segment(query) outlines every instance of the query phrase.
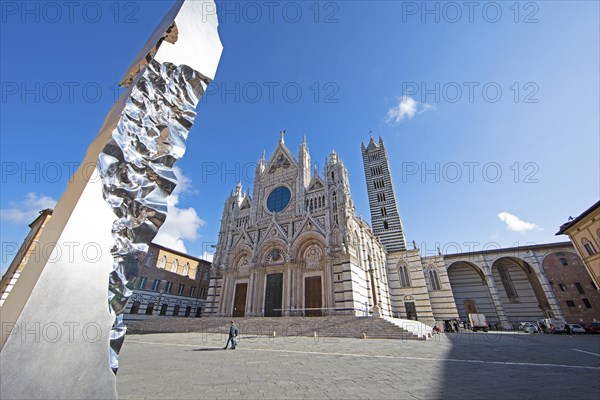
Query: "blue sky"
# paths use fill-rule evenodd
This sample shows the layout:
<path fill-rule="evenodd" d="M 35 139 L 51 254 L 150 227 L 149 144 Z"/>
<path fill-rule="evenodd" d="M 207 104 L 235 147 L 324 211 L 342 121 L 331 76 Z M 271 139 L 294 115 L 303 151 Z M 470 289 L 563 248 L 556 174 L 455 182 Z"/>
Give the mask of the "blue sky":
<path fill-rule="evenodd" d="M 221 22 L 219 29 L 224 50 L 214 85 L 199 106 L 197 121 L 189 135 L 187 155 L 177 164 L 184 180 L 173 202 L 171 223 L 162 235 L 162 242 L 200 256 L 216 241 L 224 199 L 240 179 L 245 188 L 251 188 L 255 163 L 265 148 L 268 156 L 275 148 L 280 130 L 287 129 L 286 144 L 295 155 L 305 133 L 313 161 L 320 167 L 333 146 L 348 167 L 357 213 L 370 219 L 359 144 L 368 141 L 370 130 L 386 142 L 407 240 L 417 242 L 425 254 L 435 253 L 437 244 L 446 252 L 567 240 L 554 235 L 560 225 L 593 204 L 600 197 L 599 88 L 599 2 L 500 2 L 475 2 L 471 10 L 461 2 L 340 2 L 274 2 L 271 10 L 261 2 L 217 2 Z M 81 2 L 71 11 L 61 2 L 3 2 L 0 45 L 2 190 L 0 196 L 3 270 L 11 261 L 14 243 L 21 243 L 37 210 L 51 205 L 62 195 L 74 164 L 80 162 L 116 97 L 116 83 L 169 7 L 171 1 L 111 2 Z"/>

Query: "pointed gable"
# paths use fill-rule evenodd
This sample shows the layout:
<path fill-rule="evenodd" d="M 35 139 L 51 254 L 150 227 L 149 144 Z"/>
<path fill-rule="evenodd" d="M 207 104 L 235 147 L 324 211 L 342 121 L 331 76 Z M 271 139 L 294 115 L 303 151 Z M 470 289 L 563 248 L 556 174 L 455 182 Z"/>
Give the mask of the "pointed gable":
<path fill-rule="evenodd" d="M 324 184 L 322 180 L 315 171 L 315 173 L 312 178 L 311 182 L 310 182 L 308 191 L 315 191 L 320 190 L 325 188 Z"/>
<path fill-rule="evenodd" d="M 283 171 L 286 172 L 291 168 L 297 169 L 298 165 L 294 157 L 289 150 L 284 144 L 283 135 L 285 131 L 280 132 L 281 136 L 278 145 L 267 164 L 267 170 L 268 174 L 272 174 Z"/>

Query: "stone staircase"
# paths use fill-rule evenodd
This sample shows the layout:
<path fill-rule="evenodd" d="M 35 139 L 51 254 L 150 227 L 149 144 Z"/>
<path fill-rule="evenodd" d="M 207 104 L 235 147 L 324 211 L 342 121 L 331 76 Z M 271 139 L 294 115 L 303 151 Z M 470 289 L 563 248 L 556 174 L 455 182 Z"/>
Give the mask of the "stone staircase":
<path fill-rule="evenodd" d="M 411 332 L 396 324 L 381 318 L 373 317 L 333 316 L 326 316 L 322 317 L 258 317 L 234 318 L 241 336 L 278 336 L 339 337 L 377 339 L 399 339 L 403 340 L 426 339 L 426 336 Z M 184 332 L 227 333 L 231 317 L 215 317 L 189 318 L 159 316 L 155 316 L 140 320 L 127 320 L 128 333 L 179 333 Z"/>

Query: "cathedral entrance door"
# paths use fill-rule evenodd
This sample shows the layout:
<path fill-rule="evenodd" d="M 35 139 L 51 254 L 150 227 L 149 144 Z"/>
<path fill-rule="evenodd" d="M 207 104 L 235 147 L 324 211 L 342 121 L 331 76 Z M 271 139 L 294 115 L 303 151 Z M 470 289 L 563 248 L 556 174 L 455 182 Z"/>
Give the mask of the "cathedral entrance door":
<path fill-rule="evenodd" d="M 236 286 L 232 317 L 244 317 L 245 313 L 246 303 L 247 287 L 247 283 L 237 283 Z"/>
<path fill-rule="evenodd" d="M 413 302 L 405 302 L 405 306 L 407 315 L 407 319 L 412 320 L 418 320 L 416 310 L 415 303 Z"/>
<path fill-rule="evenodd" d="M 266 317 L 280 317 L 282 314 L 282 293 L 283 273 L 276 273 L 274 274 L 268 274 L 267 277 L 264 310 L 265 308 L 264 315 Z"/>
<path fill-rule="evenodd" d="M 315 276 L 311 277 L 305 277 L 305 309 L 306 307 L 305 316 L 308 317 L 317 317 L 322 316 L 322 299 L 321 280 L 321 276 Z"/>

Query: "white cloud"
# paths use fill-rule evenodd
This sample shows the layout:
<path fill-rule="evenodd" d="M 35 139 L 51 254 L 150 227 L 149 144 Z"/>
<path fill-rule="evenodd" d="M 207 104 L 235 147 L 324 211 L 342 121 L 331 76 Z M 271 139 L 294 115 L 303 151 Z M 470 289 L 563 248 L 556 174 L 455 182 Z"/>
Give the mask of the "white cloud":
<path fill-rule="evenodd" d="M 505 211 L 504 211 L 497 214 L 498 218 L 503 221 L 506 225 L 507 229 L 513 231 L 523 234 L 523 235 L 532 230 L 540 231 L 544 230 L 536 224 L 524 221 L 518 217 Z"/>
<path fill-rule="evenodd" d="M 39 195 L 34 192 L 30 192 L 25 195 L 25 198 L 22 202 L 18 203 L 11 202 L 10 208 L 0 210 L 0 221 L 15 224 L 32 223 L 39 215 L 39 211 L 49 208 L 54 208 L 57 201 L 51 197 L 43 195 L 44 194 Z"/>
<path fill-rule="evenodd" d="M 399 98 L 399 104 L 389 109 L 386 115 L 386 123 L 390 125 L 396 125 L 407 119 L 412 119 L 415 115 L 423 113 L 430 110 L 434 110 L 436 108 L 429 104 L 420 102 L 409 96 L 403 96 Z"/>
<path fill-rule="evenodd" d="M 165 222 L 159 231 L 153 242 L 178 251 L 187 252 L 184 240 L 188 240 L 192 241 L 197 239 L 199 235 L 198 230 L 207 223 L 200 218 L 194 208 L 178 208 L 179 198 L 180 194 L 190 192 L 191 190 L 191 179 L 185 176 L 180 168 L 176 167 L 173 169 L 178 180 L 177 186 L 168 200 L 168 214 Z"/>

